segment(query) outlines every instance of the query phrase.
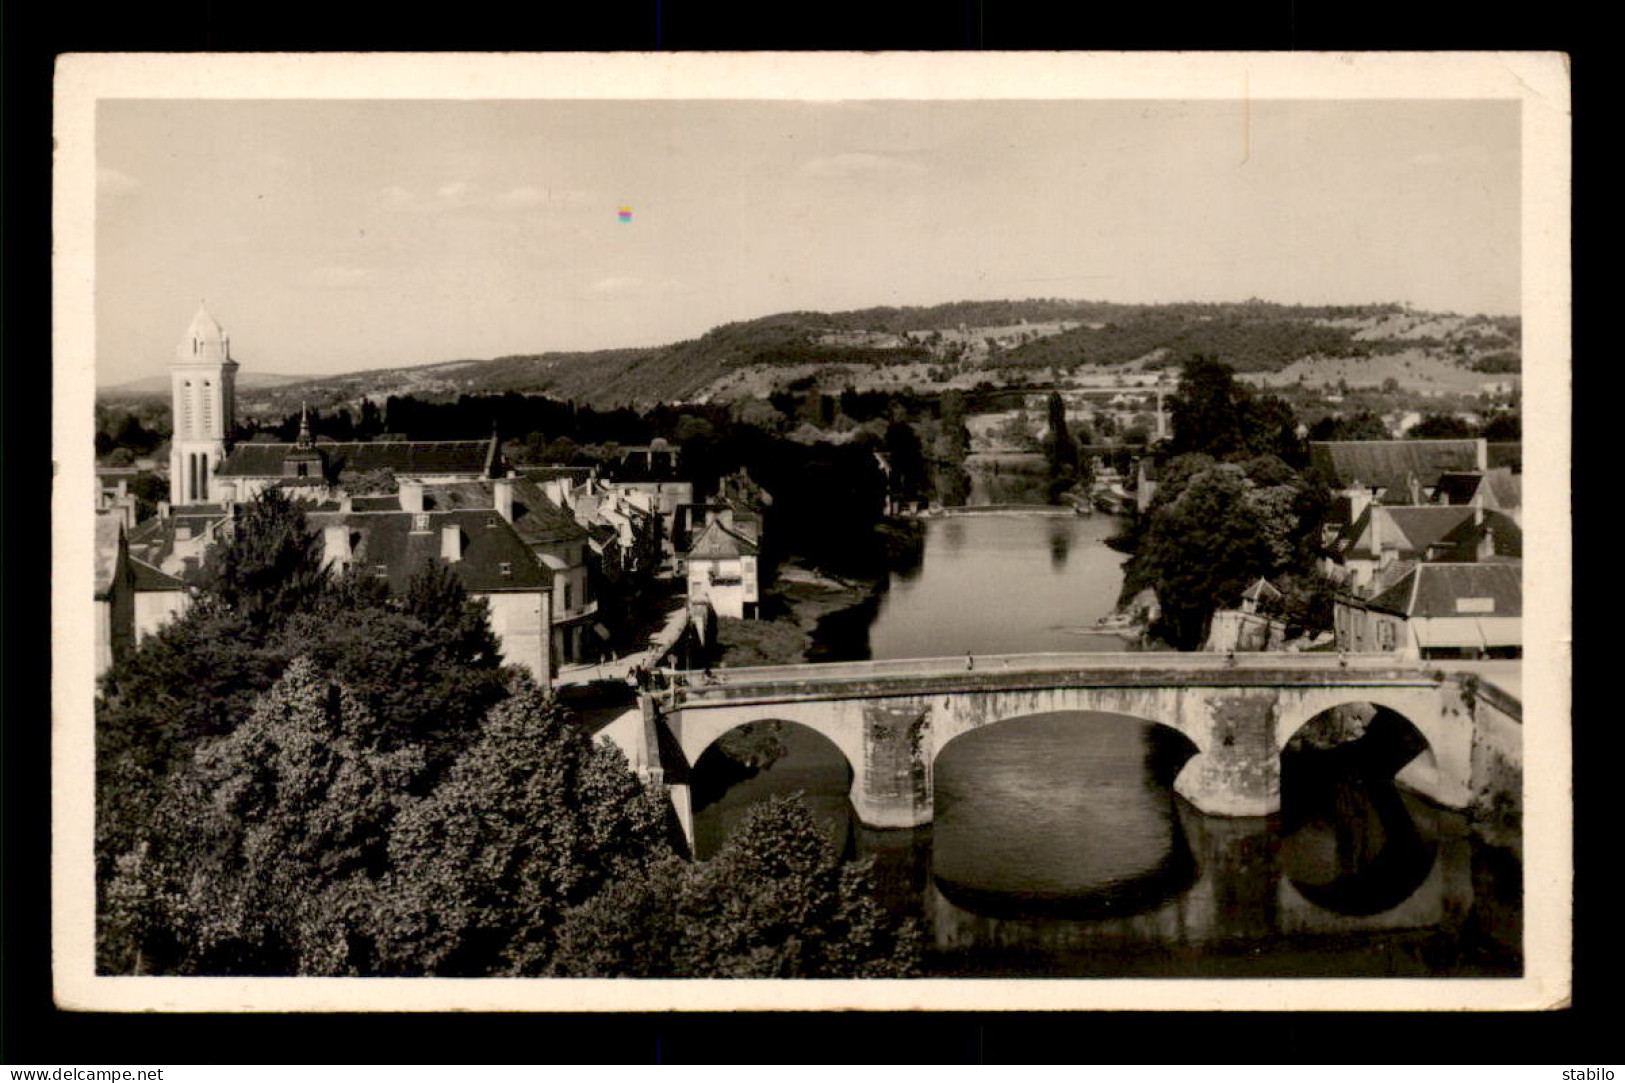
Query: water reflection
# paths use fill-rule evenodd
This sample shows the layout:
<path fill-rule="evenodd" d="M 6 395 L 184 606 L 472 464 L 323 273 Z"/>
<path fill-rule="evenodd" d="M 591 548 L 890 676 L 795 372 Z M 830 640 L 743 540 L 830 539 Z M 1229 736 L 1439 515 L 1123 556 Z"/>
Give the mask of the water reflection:
<path fill-rule="evenodd" d="M 1058 573 L 1064 571 L 1070 553 L 1074 532 L 1073 524 L 1065 520 L 1048 519 L 1048 540 L 1051 570 Z"/>
<path fill-rule="evenodd" d="M 1195 749 L 1179 734 L 1135 719 L 1100 713 L 1064 712 L 1001 722 L 955 739 L 940 754 L 935 771 L 934 875 L 944 896 L 957 905 L 988 916 L 1090 918 L 1130 914 L 1152 908 L 1190 887 L 1197 869 L 1178 820 L 1170 785 L 1178 768 Z"/>
<path fill-rule="evenodd" d="M 1514 855 L 1477 844 L 1462 816 L 1435 807 L 1371 773 L 1397 755 L 1395 747 L 1369 738 L 1384 728 L 1367 723 L 1362 740 L 1288 754 L 1282 769 L 1291 796 L 1277 817 L 1208 817 L 1171 792 L 1172 780 L 1191 752 L 1188 741 L 1170 729 L 1123 716 L 1069 712 L 996 723 L 951 741 L 935 762 L 936 821 L 918 830 L 878 830 L 858 825 L 850 802 L 851 768 L 831 741 L 792 723 L 759 724 L 729 736 L 730 756 L 713 746 L 693 772 L 697 857 L 710 857 L 750 805 L 773 794 L 801 793 L 844 855 L 873 857 L 881 902 L 896 914 L 917 917 L 928 935 L 927 973 L 934 976 L 1208 976 L 1501 975 L 1521 972 L 1521 871 Z"/>

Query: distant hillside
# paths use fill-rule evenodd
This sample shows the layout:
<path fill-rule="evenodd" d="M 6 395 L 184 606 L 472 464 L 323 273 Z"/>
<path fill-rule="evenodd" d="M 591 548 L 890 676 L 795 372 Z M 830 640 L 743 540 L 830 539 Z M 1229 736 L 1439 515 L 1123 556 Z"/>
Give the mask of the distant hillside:
<path fill-rule="evenodd" d="M 98 393 L 107 396 L 140 396 L 157 395 L 168 396 L 171 389 L 170 376 L 165 374 L 98 388 Z M 303 376 L 292 376 L 258 372 L 243 367 L 238 374 L 237 385 L 240 390 L 256 390 L 306 382 L 311 378 Z"/>
<path fill-rule="evenodd" d="M 1521 322 L 1515 317 L 1456 316 L 1414 312 L 1396 304 L 1357 306 L 1290 306 L 1263 302 L 1142 305 L 1042 299 L 1022 301 L 958 302 L 930 307 L 865 309 L 838 313 L 790 312 L 722 325 L 694 339 L 662 347 L 509 356 L 486 360 L 460 360 L 302 380 L 274 377 L 243 384 L 245 405 L 253 412 L 285 415 L 305 400 L 318 409 L 406 393 L 432 402 L 466 394 L 537 393 L 603 407 L 735 396 L 816 371 L 856 383 L 965 384 L 1012 369 L 1060 371 L 1174 364 L 1195 353 L 1214 355 L 1242 372 L 1276 373 L 1306 359 L 1364 360 L 1415 351 L 1476 372 L 1517 372 L 1520 362 Z"/>

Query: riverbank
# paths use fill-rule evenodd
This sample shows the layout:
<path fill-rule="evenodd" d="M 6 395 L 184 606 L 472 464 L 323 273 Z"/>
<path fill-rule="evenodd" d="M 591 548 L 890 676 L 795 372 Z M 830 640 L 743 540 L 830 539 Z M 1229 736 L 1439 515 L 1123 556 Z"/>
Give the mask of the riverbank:
<path fill-rule="evenodd" d="M 731 667 L 795 664 L 830 659 L 815 635 L 824 620 L 874 604 L 884 592 L 886 579 L 840 579 L 794 563 L 783 566 L 762 605 L 764 620 L 718 620 L 718 641 L 722 650 L 720 665 Z"/>
<path fill-rule="evenodd" d="M 925 528 L 918 520 L 892 519 L 876 525 L 874 542 L 880 567 L 871 575 L 835 574 L 792 560 L 784 562 L 762 600 L 760 620 L 723 619 L 718 621 L 719 664 L 728 667 L 776 665 L 868 659 L 867 629 L 889 584 L 891 573 L 917 568 L 923 557 Z"/>

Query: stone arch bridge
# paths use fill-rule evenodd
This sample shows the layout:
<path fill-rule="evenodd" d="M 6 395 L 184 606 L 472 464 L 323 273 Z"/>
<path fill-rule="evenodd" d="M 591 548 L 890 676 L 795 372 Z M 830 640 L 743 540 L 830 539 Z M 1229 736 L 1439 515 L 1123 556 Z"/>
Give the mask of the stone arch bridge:
<path fill-rule="evenodd" d="M 853 773 L 851 799 L 861 822 L 873 827 L 915 827 L 933 819 L 933 766 L 953 738 L 992 723 L 1050 712 L 1085 711 L 1131 716 L 1178 730 L 1196 749 L 1175 780 L 1175 790 L 1206 814 L 1261 817 L 1280 808 L 1280 754 L 1297 730 L 1329 708 L 1369 703 L 1402 716 L 1422 735 L 1428 746 L 1398 772 L 1399 781 L 1444 807 L 1465 809 L 1521 783 L 1521 705 L 1470 663 L 1407 663 L 1389 655 L 1243 654 L 1232 659 L 1216 654 L 1091 653 L 884 661 L 721 670 L 710 679 L 696 673 L 674 674 L 674 687 L 641 696 L 640 708 L 605 730 L 644 776 L 668 785 L 679 817 L 691 836 L 688 773 L 712 744 L 736 726 L 771 720 L 799 723 L 825 736 L 847 757 Z"/>

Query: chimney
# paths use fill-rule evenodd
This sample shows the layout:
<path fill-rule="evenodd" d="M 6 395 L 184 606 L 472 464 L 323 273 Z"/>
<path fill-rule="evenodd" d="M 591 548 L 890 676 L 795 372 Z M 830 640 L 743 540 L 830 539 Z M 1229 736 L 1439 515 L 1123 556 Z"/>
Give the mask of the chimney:
<path fill-rule="evenodd" d="M 462 540 L 460 527 L 453 525 L 447 525 L 442 528 L 441 556 L 445 560 L 452 563 L 458 562 L 462 556 Z"/>
<path fill-rule="evenodd" d="M 511 523 L 513 519 L 513 482 L 511 478 L 505 477 L 493 480 L 494 503 L 495 509 L 505 521 Z"/>
<path fill-rule="evenodd" d="M 423 498 L 423 484 L 420 480 L 412 478 L 400 478 L 398 484 L 400 505 L 403 511 L 414 513 L 420 513 L 424 511 Z"/>
<path fill-rule="evenodd" d="M 1370 491 L 1362 487 L 1357 487 L 1349 491 L 1350 509 L 1350 524 L 1357 523 L 1360 517 L 1372 503 Z"/>
<path fill-rule="evenodd" d="M 351 493 L 345 492 L 340 495 L 339 502 L 339 509 L 341 513 L 347 515 L 353 513 L 353 502 Z"/>
<path fill-rule="evenodd" d="M 170 518 L 171 507 L 169 501 L 158 501 L 157 506 L 157 512 L 159 519 L 164 520 Z"/>
<path fill-rule="evenodd" d="M 340 523 L 325 526 L 323 532 L 324 553 L 328 559 L 335 574 L 341 573 L 347 568 L 351 557 L 348 524 Z"/>

